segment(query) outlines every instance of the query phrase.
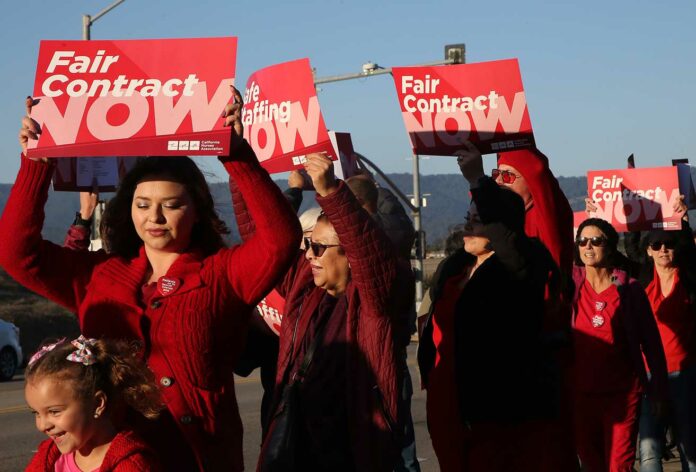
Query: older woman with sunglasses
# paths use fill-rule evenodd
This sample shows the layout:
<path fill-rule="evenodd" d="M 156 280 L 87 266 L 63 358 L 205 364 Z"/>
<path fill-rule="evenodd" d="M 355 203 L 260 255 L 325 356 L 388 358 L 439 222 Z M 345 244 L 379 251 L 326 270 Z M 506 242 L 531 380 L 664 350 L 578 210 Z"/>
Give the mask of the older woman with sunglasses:
<path fill-rule="evenodd" d="M 557 412 L 557 373 L 553 370 L 550 353 L 542 343 L 542 332 L 545 286 L 550 272 L 558 274 L 558 269 L 548 251 L 538 239 L 526 237 L 524 229 L 524 201 L 514 192 L 496 185 L 492 179 L 484 176 L 480 152 L 469 142 L 458 159 L 462 173 L 469 182 L 472 198 L 463 240 L 463 248 L 446 259 L 438 269 L 439 276 L 436 284 L 431 287 L 432 309 L 426 317 L 418 354 L 421 376 L 428 393 L 426 407 L 429 430 L 441 471 L 540 471 L 546 460 L 548 440 L 548 422 Z"/>
<path fill-rule="evenodd" d="M 286 301 L 284 319 L 281 325 L 275 401 L 270 411 L 268 430 L 263 442 L 258 470 L 393 471 L 402 440 L 397 434 L 400 415 L 400 373 L 397 360 L 399 348 L 396 342 L 398 318 L 413 300 L 405 295 L 413 283 L 411 270 L 403 270 L 390 241 L 360 204 L 346 184 L 334 178 L 332 162 L 322 154 L 308 154 L 305 169 L 311 178 L 322 212 L 310 236 L 305 236 L 305 251 L 298 251 L 295 263 L 276 288 Z M 280 434 L 285 409 L 291 402 L 283 395 L 296 383 L 297 400 L 291 408 L 298 406 L 293 439 L 285 449 L 277 438 L 290 438 Z"/>
<path fill-rule="evenodd" d="M 507 186 L 523 198 L 525 205 L 525 231 L 528 236 L 539 238 L 549 250 L 562 271 L 569 274 L 572 268 L 573 252 L 572 243 L 572 230 L 573 214 L 569 204 L 550 168 L 548 158 L 537 149 L 525 149 L 498 154 L 498 167 L 492 171 L 492 178 L 500 185 Z"/>
<path fill-rule="evenodd" d="M 627 252 L 641 265 L 640 282 L 644 286 L 654 313 L 666 356 L 669 379 L 670 410 L 664 418 L 653 416 L 648 397 L 644 399 L 640 425 L 640 445 L 641 471 L 652 472 L 661 472 L 666 428 L 668 424 L 672 426 L 673 435 L 676 441 L 683 471 L 696 472 L 696 249 L 686 215 L 686 206 L 682 203 L 676 210 L 684 215 L 682 231 L 655 230 L 645 234 L 642 245 L 638 241 L 638 233 L 627 234 Z"/>
<path fill-rule="evenodd" d="M 573 276 L 575 283 L 573 326 L 575 362 L 573 371 L 575 391 L 574 406 L 575 436 L 577 451 L 586 472 L 614 471 L 628 472 L 633 470 L 641 397 L 645 390 L 657 409 L 661 407 L 666 397 L 666 363 L 656 324 L 646 295 L 639 283 L 617 267 L 622 266 L 625 258 L 617 249 L 618 233 L 608 222 L 594 217 L 581 222 L 577 232 L 575 255 L 576 265 Z M 652 378 L 648 379 L 643 358 L 652 373 Z"/>
<path fill-rule="evenodd" d="M 549 166 L 549 159 L 537 149 L 533 148 L 506 152 L 498 154 L 498 167 L 492 171 L 492 178 L 500 185 L 511 189 L 523 198 L 525 205 L 525 231 L 528 237 L 537 237 L 547 248 L 558 265 L 563 276 L 563 295 L 561 299 L 550 296 L 553 291 L 551 287 L 547 291 L 544 328 L 546 340 L 555 345 L 557 360 L 564 366 L 563 373 L 566 374 L 569 357 L 569 350 L 571 278 L 573 262 L 572 228 L 573 214 L 568 202 Z M 555 424 L 556 433 L 550 438 L 548 461 L 544 464 L 542 472 L 555 472 L 575 469 L 577 462 L 571 433 L 572 425 L 569 420 L 572 390 L 569 379 L 563 379 L 563 405 L 564 413 Z"/>

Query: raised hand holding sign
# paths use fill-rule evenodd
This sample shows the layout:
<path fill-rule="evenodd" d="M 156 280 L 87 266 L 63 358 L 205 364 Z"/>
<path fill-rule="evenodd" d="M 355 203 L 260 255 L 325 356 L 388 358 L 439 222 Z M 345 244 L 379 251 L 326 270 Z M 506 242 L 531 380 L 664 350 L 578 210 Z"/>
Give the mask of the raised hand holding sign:
<path fill-rule="evenodd" d="M 337 189 L 338 185 L 334 175 L 333 162 L 325 154 L 319 153 L 311 153 L 306 156 L 306 160 L 304 164 L 304 168 L 310 177 L 317 194 L 323 197 L 332 193 Z"/>

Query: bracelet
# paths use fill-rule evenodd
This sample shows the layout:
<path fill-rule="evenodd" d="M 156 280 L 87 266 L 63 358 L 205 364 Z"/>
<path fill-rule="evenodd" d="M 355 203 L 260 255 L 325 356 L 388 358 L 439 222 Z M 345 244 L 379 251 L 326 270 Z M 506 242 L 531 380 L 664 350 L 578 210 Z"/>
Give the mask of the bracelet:
<path fill-rule="evenodd" d="M 86 220 L 81 217 L 81 213 L 77 212 L 74 220 L 73 223 L 74 226 L 82 226 L 87 228 L 91 228 L 92 224 L 92 218 Z"/>

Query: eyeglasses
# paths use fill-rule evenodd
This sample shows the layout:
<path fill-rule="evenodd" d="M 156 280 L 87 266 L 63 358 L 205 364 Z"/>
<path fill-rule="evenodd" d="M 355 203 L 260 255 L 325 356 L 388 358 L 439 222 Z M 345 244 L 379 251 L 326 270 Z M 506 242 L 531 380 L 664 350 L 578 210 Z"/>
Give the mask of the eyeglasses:
<path fill-rule="evenodd" d="M 304 241 L 304 247 L 307 252 L 311 249 L 316 258 L 322 257 L 326 249 L 333 247 L 339 247 L 340 244 L 327 245 L 311 241 L 311 239 L 305 236 Z"/>
<path fill-rule="evenodd" d="M 649 247 L 654 251 L 658 251 L 662 248 L 663 244 L 666 250 L 671 250 L 675 249 L 676 245 L 675 241 L 661 241 L 657 240 L 659 241 L 654 241 L 649 244 Z"/>
<path fill-rule="evenodd" d="M 593 247 L 605 247 L 608 241 L 606 237 L 600 236 L 590 237 L 592 238 L 583 237 L 576 239 L 576 245 L 579 247 L 586 247 L 590 242 Z"/>
<path fill-rule="evenodd" d="M 513 184 L 517 178 L 521 178 L 521 175 L 518 175 L 510 171 L 498 169 L 497 168 L 492 170 L 491 175 L 493 180 L 497 180 L 500 175 L 503 183 L 508 184 Z"/>

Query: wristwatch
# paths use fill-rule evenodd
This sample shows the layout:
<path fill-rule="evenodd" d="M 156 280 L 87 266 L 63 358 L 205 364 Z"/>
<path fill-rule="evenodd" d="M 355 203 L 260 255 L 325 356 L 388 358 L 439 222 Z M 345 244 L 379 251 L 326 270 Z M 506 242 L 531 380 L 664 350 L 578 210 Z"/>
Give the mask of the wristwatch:
<path fill-rule="evenodd" d="M 92 218 L 86 220 L 81 217 L 81 213 L 77 212 L 74 220 L 72 224 L 75 226 L 82 226 L 87 228 L 91 228 L 92 224 Z"/>

